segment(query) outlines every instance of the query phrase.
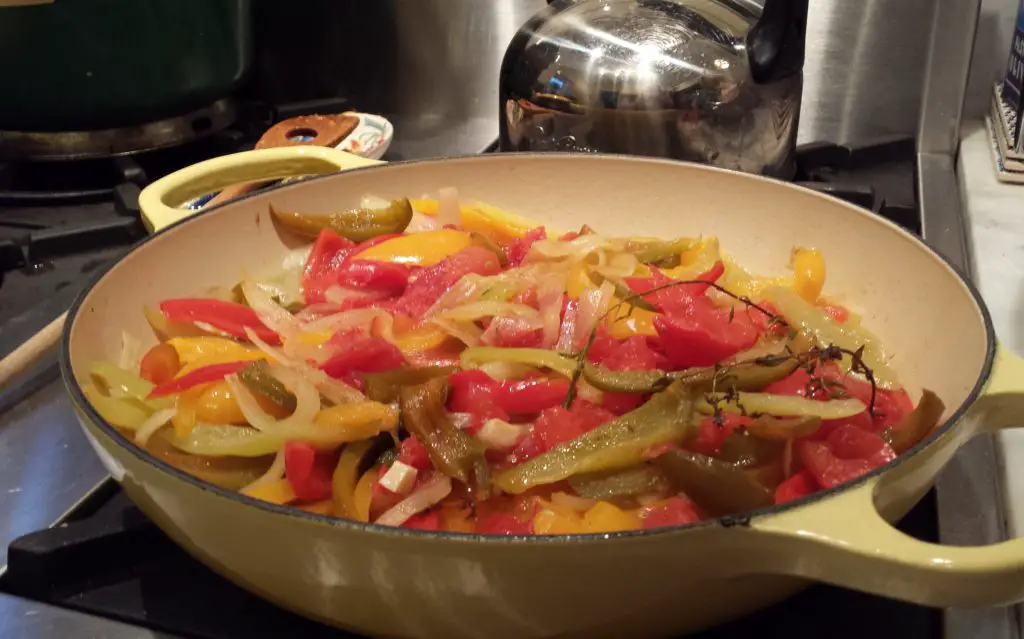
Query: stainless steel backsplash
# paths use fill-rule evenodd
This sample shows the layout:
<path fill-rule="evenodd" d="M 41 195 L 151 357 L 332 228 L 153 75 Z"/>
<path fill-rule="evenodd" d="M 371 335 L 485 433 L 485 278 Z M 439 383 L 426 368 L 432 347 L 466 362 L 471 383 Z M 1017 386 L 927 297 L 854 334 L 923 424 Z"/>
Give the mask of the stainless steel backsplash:
<path fill-rule="evenodd" d="M 481 137 L 497 133 L 497 74 L 505 47 L 520 24 L 545 5 L 544 0 L 383 0 L 352 2 L 307 0 L 296 3 L 259 3 L 257 44 L 262 60 L 257 67 L 257 86 L 277 99 L 304 99 L 348 94 L 358 107 L 383 112 L 398 119 L 397 125 L 416 128 L 416 139 L 429 139 L 433 133 L 452 136 L 451 121 L 460 122 L 454 134 Z M 883 137 L 916 133 L 924 72 L 934 9 L 939 0 L 812 0 L 810 9 L 800 141 L 862 142 Z"/>

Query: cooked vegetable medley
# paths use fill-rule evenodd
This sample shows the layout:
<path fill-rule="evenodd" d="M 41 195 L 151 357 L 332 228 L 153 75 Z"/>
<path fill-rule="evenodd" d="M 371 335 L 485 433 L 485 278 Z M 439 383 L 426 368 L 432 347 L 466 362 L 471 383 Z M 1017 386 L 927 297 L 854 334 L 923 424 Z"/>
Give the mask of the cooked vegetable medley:
<path fill-rule="evenodd" d="M 314 243 L 266 277 L 249 277 L 234 287 L 143 309 L 159 342 L 136 361 L 128 343 L 119 363 L 95 362 L 85 394 L 102 417 L 161 459 L 204 480 L 265 501 L 330 516 L 409 528 L 507 535 L 593 533 L 684 524 L 788 501 L 852 480 L 888 462 L 926 437 L 943 415 L 942 401 L 926 390 L 916 405 L 897 379 L 882 344 L 845 308 L 822 297 L 825 257 L 814 248 L 794 248 L 786 277 L 752 276 L 720 250 L 715 238 L 609 238 L 589 228 L 561 232 L 482 204 L 460 204 L 453 189 L 443 189 L 437 199 L 365 201 L 363 208 L 316 214 L 270 209 L 278 226 Z"/>

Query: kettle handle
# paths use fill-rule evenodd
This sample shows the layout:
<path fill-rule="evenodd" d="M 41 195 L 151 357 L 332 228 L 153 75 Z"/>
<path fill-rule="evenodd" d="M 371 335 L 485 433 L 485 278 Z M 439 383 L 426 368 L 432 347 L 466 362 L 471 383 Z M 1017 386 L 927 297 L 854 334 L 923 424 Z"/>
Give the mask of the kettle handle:
<path fill-rule="evenodd" d="M 747 40 L 748 59 L 752 77 L 756 83 L 762 84 L 777 81 L 801 71 L 804 63 L 805 42 L 808 6 L 808 0 L 765 0 L 761 16 L 748 33 Z"/>

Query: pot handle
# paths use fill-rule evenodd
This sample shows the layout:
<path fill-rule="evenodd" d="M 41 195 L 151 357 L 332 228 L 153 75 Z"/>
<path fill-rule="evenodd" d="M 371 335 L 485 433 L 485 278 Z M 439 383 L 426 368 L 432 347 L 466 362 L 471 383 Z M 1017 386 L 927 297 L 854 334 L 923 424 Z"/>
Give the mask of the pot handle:
<path fill-rule="evenodd" d="M 1024 360 L 999 346 L 989 383 L 961 423 L 925 448 L 887 472 L 832 496 L 796 509 L 754 520 L 750 526 L 773 550 L 770 570 L 919 604 L 940 607 L 966 607 L 1006 605 L 1024 600 L 1024 537 L 986 546 L 960 547 L 923 542 L 901 532 L 887 522 L 882 513 L 895 512 L 913 496 L 923 494 L 954 451 L 976 434 L 1024 425 Z"/>
<path fill-rule="evenodd" d="M 163 177 L 149 185 L 140 193 L 139 202 L 144 225 L 151 232 L 158 231 L 196 213 L 196 210 L 177 208 L 182 203 L 235 184 L 271 180 L 341 171 L 385 163 L 361 157 L 334 148 L 306 145 L 263 149 L 237 153 L 214 158 L 192 165 Z"/>

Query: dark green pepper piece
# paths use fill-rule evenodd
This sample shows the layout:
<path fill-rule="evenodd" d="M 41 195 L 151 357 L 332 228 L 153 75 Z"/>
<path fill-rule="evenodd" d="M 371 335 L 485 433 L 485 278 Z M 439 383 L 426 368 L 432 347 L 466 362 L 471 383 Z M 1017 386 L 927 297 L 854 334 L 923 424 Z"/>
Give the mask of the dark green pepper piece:
<path fill-rule="evenodd" d="M 577 494 L 586 498 L 600 500 L 609 500 L 640 495 L 656 490 L 662 480 L 661 475 L 653 468 L 645 464 L 632 468 L 607 472 L 589 473 L 571 476 L 568 481 L 570 485 Z"/>
<path fill-rule="evenodd" d="M 262 396 L 289 413 L 295 412 L 297 398 L 276 378 L 271 374 L 268 363 L 264 360 L 256 360 L 249 364 L 238 373 L 239 380 L 250 390 Z"/>
<path fill-rule="evenodd" d="M 673 268 L 679 265 L 681 253 L 693 247 L 696 242 L 691 238 L 682 237 L 670 240 L 653 240 L 649 241 L 637 240 L 631 240 L 626 243 L 625 250 L 633 254 L 642 264 L 653 264 L 662 268 Z"/>
<path fill-rule="evenodd" d="M 922 398 L 916 408 L 897 423 L 884 431 L 883 435 L 897 454 L 901 454 L 926 438 L 938 423 L 945 409 L 944 403 L 936 394 L 929 390 L 925 389 L 922 394 Z"/>
<path fill-rule="evenodd" d="M 368 373 L 362 374 L 364 385 L 364 392 L 368 398 L 381 403 L 391 403 L 399 399 L 400 392 L 403 387 L 420 385 L 436 377 L 446 377 L 457 371 L 458 367 L 417 367 L 406 366 L 384 372 Z"/>
<path fill-rule="evenodd" d="M 410 222 L 414 212 L 410 202 L 406 197 L 391 202 L 386 208 L 376 209 L 359 208 L 325 214 L 314 214 L 278 211 L 271 203 L 270 212 L 274 219 L 283 226 L 297 234 L 309 238 L 316 238 L 323 229 L 329 228 L 341 236 L 358 243 L 383 235 L 400 233 L 404 231 Z"/>
<path fill-rule="evenodd" d="M 723 516 L 747 511 L 774 504 L 773 493 L 739 466 L 688 451 L 674 450 L 660 455 L 655 462 L 674 488 L 685 494 L 706 512 L 715 516 Z"/>
<path fill-rule="evenodd" d="M 477 232 L 470 232 L 470 236 L 471 244 L 487 250 L 493 253 L 497 258 L 501 267 L 504 268 L 508 266 L 508 258 L 504 251 L 494 242 L 485 236 Z"/>

